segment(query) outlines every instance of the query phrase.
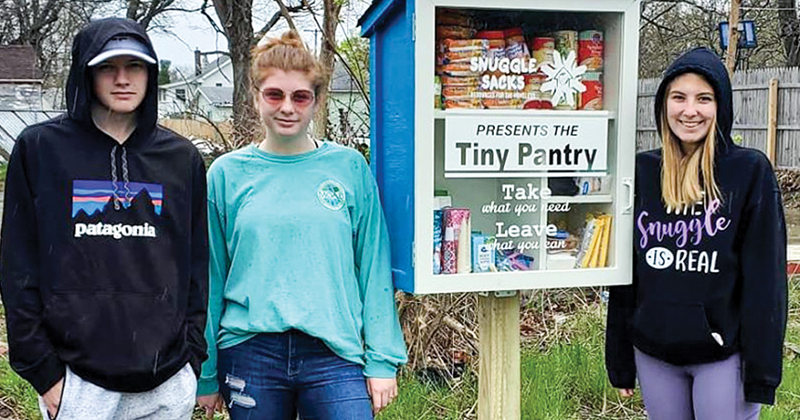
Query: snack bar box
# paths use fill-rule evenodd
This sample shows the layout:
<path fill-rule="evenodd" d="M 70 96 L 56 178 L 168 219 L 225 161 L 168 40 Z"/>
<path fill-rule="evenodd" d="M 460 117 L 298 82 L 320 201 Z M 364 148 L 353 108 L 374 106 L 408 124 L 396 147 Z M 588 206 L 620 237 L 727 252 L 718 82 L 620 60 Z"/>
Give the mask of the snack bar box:
<path fill-rule="evenodd" d="M 359 21 L 363 36 L 370 39 L 371 164 L 378 184 L 391 239 L 393 276 L 396 288 L 416 294 L 495 291 L 630 284 L 632 273 L 634 176 L 638 56 L 639 0 L 538 0 L 534 1 L 424 0 L 375 0 Z"/>

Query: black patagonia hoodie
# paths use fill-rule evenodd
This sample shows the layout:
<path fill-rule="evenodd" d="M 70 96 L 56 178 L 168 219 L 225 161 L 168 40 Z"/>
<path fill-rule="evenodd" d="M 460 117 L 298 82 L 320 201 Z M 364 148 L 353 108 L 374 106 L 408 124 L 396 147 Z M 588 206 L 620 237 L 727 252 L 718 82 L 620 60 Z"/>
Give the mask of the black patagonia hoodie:
<path fill-rule="evenodd" d="M 91 70 L 87 64 L 113 36 L 128 35 L 146 43 L 152 57 L 157 57 L 145 32 L 133 21 L 114 18 L 92 22 L 74 38 L 72 64 L 66 89 L 68 115 L 32 126 L 20 134 L 9 160 L 0 251 L 0 284 L 6 312 L 11 367 L 41 394 L 63 377 L 66 364 L 82 378 L 112 391 L 139 392 L 156 388 L 189 362 L 197 374 L 206 355 L 204 338 L 207 298 L 207 236 L 205 171 L 201 156 L 191 142 L 157 125 L 157 66 L 149 65 L 147 93 L 139 108 L 137 128 L 122 145 L 95 127 L 90 110 L 93 97 Z"/>
<path fill-rule="evenodd" d="M 737 352 L 741 353 L 746 400 L 766 404 L 774 403 L 775 391 L 781 380 L 781 360 L 787 313 L 786 234 L 780 191 L 770 163 L 760 151 L 735 145 L 730 137 L 733 118 L 731 83 L 719 56 L 706 48 L 695 48 L 680 56 L 667 70 L 656 95 L 655 110 L 657 123 L 668 85 L 679 75 L 689 72 L 698 73 L 713 87 L 717 104 L 717 121 L 715 170 L 722 201 L 700 202 L 679 214 L 667 211 L 661 197 L 661 149 L 638 154 L 636 161 L 634 264 L 633 286 L 612 287 L 608 312 L 606 362 L 611 383 L 618 388 L 634 388 L 636 373 L 632 347 L 675 366 L 720 361 Z"/>

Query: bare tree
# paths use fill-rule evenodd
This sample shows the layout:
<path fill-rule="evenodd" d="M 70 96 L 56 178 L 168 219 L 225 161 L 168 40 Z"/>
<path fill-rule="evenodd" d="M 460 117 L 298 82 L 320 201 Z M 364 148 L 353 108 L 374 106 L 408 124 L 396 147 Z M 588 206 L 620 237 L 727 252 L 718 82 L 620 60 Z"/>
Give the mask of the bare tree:
<path fill-rule="evenodd" d="M 47 39 L 56 33 L 59 11 L 65 6 L 66 0 L 47 0 L 43 2 L 36 0 L 13 0 L 5 2 L 7 16 L 13 26 L 8 28 L 17 38 L 6 41 L 11 44 L 28 45 L 33 46 L 40 67 L 44 67 L 46 59 L 44 52 L 44 45 Z"/>
<path fill-rule="evenodd" d="M 780 22 L 780 35 L 788 66 L 800 66 L 800 19 L 798 16 L 798 7 L 797 0 L 777 0 L 779 20 Z"/>
<path fill-rule="evenodd" d="M 234 91 L 233 104 L 234 126 L 233 145 L 237 147 L 250 142 L 262 134 L 261 127 L 252 102 L 252 88 L 249 77 L 249 68 L 251 57 L 251 49 L 260 38 L 276 25 L 281 18 L 285 20 L 290 28 L 296 30 L 293 14 L 311 10 L 311 6 L 304 0 L 296 5 L 287 5 L 281 0 L 274 0 L 278 9 L 261 29 L 254 32 L 252 24 L 253 0 L 212 0 L 219 24 L 208 14 L 209 0 L 204 0 L 201 10 L 206 16 L 212 26 L 226 37 L 234 74 Z M 323 98 L 321 104 L 325 103 Z"/>
<path fill-rule="evenodd" d="M 252 21 L 253 0 L 213 0 L 214 9 L 222 27 L 217 25 L 213 18 L 207 12 L 208 0 L 204 0 L 201 10 L 215 29 L 226 37 L 233 69 L 234 88 L 233 99 L 233 112 L 234 122 L 233 145 L 238 147 L 252 141 L 257 135 L 257 131 L 260 126 L 252 101 L 251 83 L 248 72 L 251 56 L 251 49 L 255 42 Z"/>
<path fill-rule="evenodd" d="M 712 0 L 643 0 L 640 32 L 640 77 L 659 77 L 661 73 L 678 54 L 691 47 L 706 46 L 718 52 L 722 57 L 726 53 L 720 48 L 719 28 L 720 22 L 728 20 L 729 3 Z M 748 0 L 742 8 L 741 19 L 755 21 L 758 28 L 758 45 L 754 48 L 738 49 L 736 59 L 736 69 L 782 66 L 790 64 L 783 52 L 784 38 L 779 27 L 776 0 Z"/>
<path fill-rule="evenodd" d="M 164 16 L 166 12 L 180 12 L 195 13 L 201 10 L 198 8 L 193 8 L 181 7 L 182 0 L 125 0 L 126 5 L 125 14 L 128 19 L 136 20 L 146 29 L 150 29 L 156 24 L 160 17 Z M 163 30 L 165 25 L 159 25 Z M 108 0 L 99 0 L 102 1 L 110 1 Z"/>
<path fill-rule="evenodd" d="M 144 0 L 128 0 L 126 17 L 138 22 L 145 28 L 147 28 L 155 17 L 167 10 L 175 3 L 175 0 L 152 0 L 148 1 Z"/>
<path fill-rule="evenodd" d="M 319 60 L 326 74 L 327 85 L 322 90 L 324 93 L 320 99 L 314 118 L 314 135 L 318 138 L 324 138 L 328 137 L 329 108 L 327 98 L 327 94 L 336 56 L 337 46 L 335 33 L 339 24 L 339 16 L 343 2 L 339 0 L 322 0 L 323 18 L 321 27 L 323 40 L 319 54 Z M 315 17 L 315 20 L 319 26 L 319 22 Z"/>

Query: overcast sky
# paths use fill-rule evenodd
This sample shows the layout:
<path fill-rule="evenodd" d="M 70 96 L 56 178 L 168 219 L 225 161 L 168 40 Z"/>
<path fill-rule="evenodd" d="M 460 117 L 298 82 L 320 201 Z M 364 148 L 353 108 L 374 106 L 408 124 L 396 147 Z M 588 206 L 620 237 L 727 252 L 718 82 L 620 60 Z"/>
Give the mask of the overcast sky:
<path fill-rule="evenodd" d="M 205 16 L 198 12 L 194 13 L 172 12 L 166 15 L 166 25 L 170 30 L 171 34 L 156 30 L 150 30 L 149 35 L 160 59 L 171 60 L 173 68 L 177 67 L 181 69 L 190 70 L 194 67 L 194 51 L 197 47 L 202 51 L 227 51 L 227 42 L 224 36 L 215 32 Z M 351 0 L 343 10 L 342 15 L 345 22 L 343 31 L 339 31 L 338 40 L 344 39 L 344 31 L 351 33 L 355 27 L 357 19 L 369 5 L 369 0 Z M 262 27 L 274 12 L 273 1 L 255 0 L 253 19 L 254 30 Z M 303 38 L 309 47 L 313 49 L 320 43 L 320 35 L 315 34 L 316 25 L 311 18 L 295 20 Z M 269 35 L 278 35 L 289 28 L 282 18 Z M 202 2 L 198 0 L 186 0 L 183 7 L 198 7 Z M 213 7 L 209 12 L 213 13 Z M 208 59 L 214 60 L 213 56 Z M 291 4 L 292 0 L 286 3 Z"/>

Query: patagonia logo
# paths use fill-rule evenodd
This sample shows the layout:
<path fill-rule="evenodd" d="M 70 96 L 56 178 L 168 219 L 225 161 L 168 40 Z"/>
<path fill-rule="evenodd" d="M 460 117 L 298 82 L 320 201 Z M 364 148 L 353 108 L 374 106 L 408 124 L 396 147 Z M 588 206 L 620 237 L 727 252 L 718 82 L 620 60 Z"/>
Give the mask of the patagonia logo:
<path fill-rule="evenodd" d="M 150 238 L 157 238 L 156 226 L 162 212 L 163 194 L 163 185 L 134 182 L 117 182 L 97 180 L 73 180 L 72 209 L 71 214 L 74 225 L 74 237 L 106 237 L 118 240 L 131 237 Z"/>
<path fill-rule="evenodd" d="M 343 208 L 345 204 L 346 195 L 344 187 L 339 182 L 332 180 L 326 180 L 320 184 L 317 190 L 317 197 L 322 205 L 332 210 L 339 210 Z"/>
<path fill-rule="evenodd" d="M 74 237 L 79 238 L 83 236 L 108 236 L 118 240 L 124 237 L 145 237 L 156 238 L 156 232 L 155 227 L 145 223 L 141 225 L 109 224 L 99 222 L 94 224 L 76 223 L 75 226 Z"/>
<path fill-rule="evenodd" d="M 138 208 L 144 208 L 157 216 L 161 215 L 163 196 L 163 189 L 161 185 L 135 182 L 120 182 L 85 180 L 73 180 L 72 216 L 74 220 L 80 216 L 93 217 L 106 214 L 118 207 L 123 211 L 129 211 Z"/>

